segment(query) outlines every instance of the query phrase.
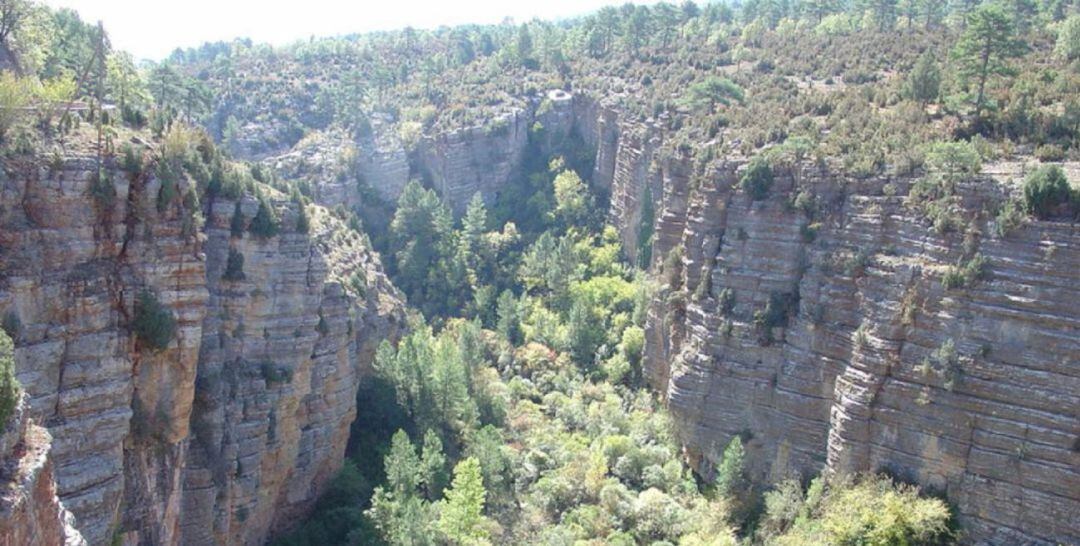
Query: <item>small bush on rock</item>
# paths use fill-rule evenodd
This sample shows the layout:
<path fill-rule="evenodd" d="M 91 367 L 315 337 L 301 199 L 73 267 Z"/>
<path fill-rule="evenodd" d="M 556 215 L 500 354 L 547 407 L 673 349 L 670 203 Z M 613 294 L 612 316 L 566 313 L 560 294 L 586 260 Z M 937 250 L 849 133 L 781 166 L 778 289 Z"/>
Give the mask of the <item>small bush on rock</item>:
<path fill-rule="evenodd" d="M 138 297 L 135 307 L 134 330 L 139 342 L 155 350 L 162 350 L 168 346 L 175 334 L 176 322 L 170 310 L 166 307 L 148 290 L 144 289 Z"/>

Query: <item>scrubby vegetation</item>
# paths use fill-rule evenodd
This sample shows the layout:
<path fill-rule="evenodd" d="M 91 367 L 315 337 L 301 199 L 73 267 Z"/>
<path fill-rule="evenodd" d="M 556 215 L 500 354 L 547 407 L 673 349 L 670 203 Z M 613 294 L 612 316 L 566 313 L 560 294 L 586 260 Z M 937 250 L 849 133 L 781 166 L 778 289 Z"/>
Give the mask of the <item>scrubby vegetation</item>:
<path fill-rule="evenodd" d="M 134 332 L 139 342 L 153 350 L 161 350 L 168 347 L 175 335 L 176 320 L 169 308 L 163 305 L 149 289 L 144 289 L 138 296 L 135 303 L 133 322 L 132 323 Z"/>
<path fill-rule="evenodd" d="M 0 330 L 0 434 L 5 430 L 18 403 L 21 391 L 18 381 L 15 376 L 14 347 L 12 340 L 4 330 Z"/>

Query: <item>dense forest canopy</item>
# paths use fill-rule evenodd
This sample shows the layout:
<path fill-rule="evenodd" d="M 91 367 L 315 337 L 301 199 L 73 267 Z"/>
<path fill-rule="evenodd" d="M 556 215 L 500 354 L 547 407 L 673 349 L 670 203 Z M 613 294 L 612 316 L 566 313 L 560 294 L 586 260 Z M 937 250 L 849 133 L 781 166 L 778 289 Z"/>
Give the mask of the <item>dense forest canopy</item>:
<path fill-rule="evenodd" d="M 89 121 L 117 143 L 111 153 L 134 172 L 144 168 L 142 151 L 118 145 L 125 131 L 148 130 L 157 140 L 156 174 L 164 180 L 158 206 L 174 203 L 179 179 L 195 180 L 190 206 L 253 190 L 259 197 L 258 213 L 246 226 L 237 206 L 233 236 L 270 238 L 285 229 L 269 201 L 276 194 L 301 205 L 292 230 L 306 232 L 311 188 L 304 180 L 286 179 L 258 160 L 286 150 L 316 132 L 335 129 L 358 139 L 390 130 L 411 150 L 424 134 L 477 125 L 499 132 L 499 115 L 539 100 L 552 88 L 590 94 L 674 135 L 663 144 L 669 155 L 692 146 L 704 161 L 727 154 L 752 159 L 739 183 L 755 201 L 768 197 L 775 167 L 810 160 L 860 178 L 880 174 L 920 175 L 908 199 L 938 232 L 961 229 L 952 191 L 988 163 L 1032 156 L 1048 164 L 1029 175 L 1022 193 L 996 210 L 1003 230 L 1031 218 L 1066 218 L 1080 214 L 1080 195 L 1055 163 L 1080 160 L 1080 6 L 1069 0 L 954 1 L 908 0 L 809 0 L 623 5 L 571 20 L 370 33 L 271 47 L 244 39 L 175 52 L 164 61 L 141 63 L 110 47 L 104 27 L 84 23 L 72 10 L 53 10 L 25 0 L 0 0 L 0 136 L 9 157 L 29 152 Z M 716 468 L 689 468 L 679 445 L 677 429 L 642 378 L 645 306 L 656 285 L 675 282 L 678 256 L 649 271 L 649 257 L 632 263 L 607 219 L 606 196 L 591 184 L 592 160 L 575 141 L 540 152 L 543 127 L 531 128 L 529 156 L 509 187 L 491 204 L 476 196 L 459 215 L 417 175 L 395 202 L 335 211 L 357 233 L 372 237 L 413 311 L 409 332 L 398 344 L 379 347 L 375 373 L 361 389 L 349 459 L 312 516 L 277 544 L 940 544 L 961 536 L 945 502 L 883 476 L 794 476 L 771 485 L 754 482 L 744 467 L 743 436 L 730 439 Z M 140 343 L 164 347 L 175 333 L 156 300 L 140 295 Z M 0 415 L 10 412 L 10 359 L 0 354 Z M 769 328 L 792 302 L 776 300 L 756 319 Z M 243 280 L 244 256 L 230 253 L 225 280 Z M 979 276 L 978 263 L 953 271 L 957 284 Z M 349 156 L 334 159 L 342 177 L 353 176 Z M 88 117 L 70 109 L 75 100 L 89 104 Z M 795 198 L 790 206 L 810 210 L 814 204 Z M 365 289 L 358 280 L 346 288 L 355 294 Z M 641 242 L 653 236 L 643 222 Z"/>

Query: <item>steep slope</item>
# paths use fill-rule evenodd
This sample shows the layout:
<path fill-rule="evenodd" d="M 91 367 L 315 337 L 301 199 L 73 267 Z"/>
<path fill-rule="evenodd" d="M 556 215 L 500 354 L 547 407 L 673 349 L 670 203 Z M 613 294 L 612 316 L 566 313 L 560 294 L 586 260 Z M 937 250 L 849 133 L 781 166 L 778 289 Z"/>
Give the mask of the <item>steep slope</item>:
<path fill-rule="evenodd" d="M 147 168 L 132 176 L 108 158 L 99 183 L 92 139 L 81 133 L 68 138 L 65 148 L 7 160 L 0 196 L 0 309 L 18 325 L 16 357 L 18 376 L 30 398 L 31 415 L 50 430 L 59 497 L 77 518 L 77 526 L 91 544 L 106 544 L 117 534 L 127 543 L 150 544 L 203 543 L 204 535 L 189 538 L 191 524 L 225 542 L 259 541 L 270 529 L 269 521 L 282 522 L 308 508 L 342 460 L 348 428 L 355 413 L 355 390 L 375 343 L 394 333 L 402 310 L 395 291 L 384 278 L 377 258 L 354 232 L 346 233 L 339 221 L 313 220 L 310 234 L 288 232 L 254 242 L 249 234 L 233 244 L 248 256 L 248 282 L 224 285 L 219 281 L 228 253 L 232 203 L 211 202 L 206 234 L 199 230 L 202 217 L 190 178 L 179 181 L 175 198 L 162 203 L 161 180 Z M 175 337 L 164 350 L 155 350 L 133 334 L 137 297 L 152 293 L 176 320 Z M 217 489 L 248 491 L 221 497 L 228 514 L 243 508 L 264 524 L 229 534 L 227 517 L 222 524 L 199 514 L 212 514 Z M 255 437 L 273 445 L 264 465 L 211 474 L 208 461 L 222 463 L 252 454 Z M 296 217 L 295 207 L 279 196 L 273 203 L 286 220 Z M 268 388 L 264 375 L 276 376 L 290 370 L 291 381 Z M 355 275 L 366 290 L 346 294 L 343 283 Z M 323 334 L 314 332 L 321 315 L 333 325 Z M 125 134 L 117 138 L 148 145 L 142 137 Z M 243 208 L 253 217 L 252 199 L 246 196 Z M 327 215 L 319 209 L 312 209 L 314 219 Z M 274 368 L 261 365 L 272 354 Z M 266 441 L 268 422 L 276 427 Z"/>
<path fill-rule="evenodd" d="M 57 496 L 52 460 L 50 455 L 51 437 L 45 429 L 33 423 L 29 416 L 26 405 L 20 403 L 6 430 L 0 433 L 0 544 L 7 546 L 44 546 L 53 545 L 78 546 L 86 544 L 81 535 L 73 526 L 73 517 L 60 502 Z"/>
<path fill-rule="evenodd" d="M 229 237 L 234 202 L 214 202 L 207 220 L 207 286 L 211 294 L 200 353 L 196 405 L 192 420 L 195 430 L 184 475 L 185 497 L 181 512 L 184 544 L 260 544 L 273 531 L 294 525 L 342 463 L 349 431 L 356 412 L 356 393 L 360 375 L 369 369 L 378 342 L 395 336 L 403 321 L 399 298 L 363 239 L 320 208 L 315 208 L 309 235 L 288 232 L 264 241 L 250 235 L 240 239 Z M 230 248 L 245 256 L 242 281 L 223 280 Z M 254 217 L 259 204 L 249 197 L 240 203 L 245 218 Z M 281 218 L 285 227 L 295 223 L 295 213 Z"/>
<path fill-rule="evenodd" d="M 1080 258 L 1080 228 L 1066 222 L 1034 221 L 1002 237 L 994 235 L 993 211 L 1017 186 L 1023 171 L 982 177 L 959 188 L 967 233 L 936 234 L 919 211 L 903 204 L 915 177 L 852 178 L 824 165 L 795 162 L 778 172 L 769 198 L 757 202 L 737 187 L 747 161 L 738 157 L 698 163 L 692 148 L 659 153 L 647 126 L 630 125 L 607 135 L 598 130 L 596 182 L 612 187 L 612 217 L 630 243 L 636 239 L 643 197 L 653 195 L 656 214 L 653 262 L 665 283 L 654 297 L 647 333 L 647 376 L 667 398 L 694 460 L 708 474 L 733 435 L 743 435 L 760 480 L 777 480 L 791 473 L 887 471 L 945 493 L 956 504 L 971 541 L 1049 543 L 1080 541 L 1072 522 L 1080 511 L 1076 409 L 1080 404 L 1077 363 L 1079 318 L 1072 303 L 1080 297 L 1075 277 Z M 964 287 L 945 289 L 941 277 L 977 253 L 986 259 L 988 278 Z M 816 203 L 812 215 L 791 205 L 800 192 Z M 769 306 L 783 309 L 769 322 Z"/>

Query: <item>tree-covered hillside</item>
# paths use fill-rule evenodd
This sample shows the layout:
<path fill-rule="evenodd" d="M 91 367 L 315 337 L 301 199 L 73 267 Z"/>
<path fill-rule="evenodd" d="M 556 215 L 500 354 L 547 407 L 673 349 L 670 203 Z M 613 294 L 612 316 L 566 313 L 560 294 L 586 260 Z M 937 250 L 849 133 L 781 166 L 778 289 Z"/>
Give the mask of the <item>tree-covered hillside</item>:
<path fill-rule="evenodd" d="M 176 52 L 151 74 L 164 92 L 154 91 L 158 103 L 203 120 L 226 142 L 257 130 L 268 152 L 291 146 L 309 130 L 340 124 L 362 134 L 375 124 L 395 124 L 407 142 L 428 131 L 487 123 L 503 112 L 555 87 L 596 94 L 643 119 L 654 119 L 680 136 L 671 143 L 707 144 L 718 154 L 740 153 L 750 157 L 769 147 L 784 146 L 797 154 L 834 161 L 853 173 L 908 172 L 923 166 L 922 146 L 935 140 L 976 140 L 987 157 L 1006 158 L 1035 153 L 1046 160 L 1076 159 L 1080 117 L 1076 5 L 1064 0 L 948 3 L 913 0 L 906 1 L 754 2 L 610 7 L 587 17 L 560 23 L 533 21 L 501 25 L 405 31 L 313 40 L 278 49 L 239 41 Z M 185 99 L 207 88 L 215 98 L 204 102 Z M 172 84 L 195 91 L 169 90 Z"/>

